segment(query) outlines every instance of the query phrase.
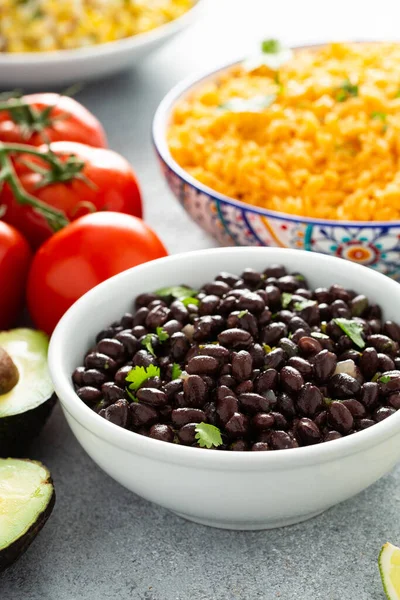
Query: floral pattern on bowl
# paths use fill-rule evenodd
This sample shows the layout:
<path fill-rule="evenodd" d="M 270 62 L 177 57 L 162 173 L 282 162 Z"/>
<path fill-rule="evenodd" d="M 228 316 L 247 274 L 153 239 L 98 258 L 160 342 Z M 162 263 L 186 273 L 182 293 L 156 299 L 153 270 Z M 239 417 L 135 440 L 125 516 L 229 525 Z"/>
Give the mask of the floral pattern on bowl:
<path fill-rule="evenodd" d="M 282 215 L 253 207 L 203 191 L 195 185 L 186 181 L 177 173 L 160 157 L 162 169 L 169 186 L 182 205 L 196 223 L 214 237 L 222 246 L 273 246 L 302 249 L 340 257 L 375 269 L 380 272 L 400 281 L 400 223 L 395 222 L 379 223 L 350 223 L 314 220 L 288 215 Z"/>

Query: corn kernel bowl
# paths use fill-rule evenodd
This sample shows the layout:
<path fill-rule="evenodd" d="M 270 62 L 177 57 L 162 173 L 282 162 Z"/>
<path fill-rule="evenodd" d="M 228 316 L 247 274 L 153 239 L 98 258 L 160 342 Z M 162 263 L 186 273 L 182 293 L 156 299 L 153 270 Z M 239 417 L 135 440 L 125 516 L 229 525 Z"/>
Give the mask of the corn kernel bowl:
<path fill-rule="evenodd" d="M 196 19 L 203 7 L 205 0 L 194 0 L 193 7 L 179 17 L 144 33 L 139 33 L 126 38 L 79 48 L 36 52 L 0 52 L 0 85 L 4 88 L 18 87 L 62 86 L 78 82 L 85 82 L 112 74 L 132 66 L 145 56 L 162 45 L 183 29 L 191 24 Z"/>
<path fill-rule="evenodd" d="M 196 87 L 216 78 L 218 74 L 233 66 L 229 64 L 199 78 L 187 80 L 179 84 L 168 93 L 159 106 L 153 122 L 153 139 L 162 170 L 169 186 L 179 201 L 195 222 L 214 237 L 222 246 L 271 246 L 306 250 L 340 257 L 372 268 L 395 279 L 400 280 L 400 221 L 342 221 L 312 218 L 283 213 L 253 206 L 226 196 L 201 183 L 179 166 L 170 153 L 167 141 L 167 133 L 176 103 Z"/>

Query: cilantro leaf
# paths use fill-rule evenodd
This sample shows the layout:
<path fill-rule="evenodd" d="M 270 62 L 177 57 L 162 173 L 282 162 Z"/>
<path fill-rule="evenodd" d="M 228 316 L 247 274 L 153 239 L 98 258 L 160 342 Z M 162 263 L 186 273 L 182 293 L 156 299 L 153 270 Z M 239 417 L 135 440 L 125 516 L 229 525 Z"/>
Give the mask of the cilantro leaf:
<path fill-rule="evenodd" d="M 240 319 L 249 313 L 249 312 L 247 309 L 245 310 L 240 311 L 238 315 L 236 316 Z"/>
<path fill-rule="evenodd" d="M 286 309 L 289 305 L 292 299 L 292 294 L 285 292 L 283 292 L 281 296 L 281 300 L 282 308 Z"/>
<path fill-rule="evenodd" d="M 363 328 L 361 324 L 355 321 L 343 318 L 335 318 L 333 320 L 352 341 L 356 345 L 360 348 L 365 348 L 365 342 L 362 337 Z"/>
<path fill-rule="evenodd" d="M 271 54 L 275 54 L 281 51 L 282 47 L 282 46 L 279 40 L 275 39 L 266 39 L 268 40 L 263 40 L 261 43 L 261 49 L 263 53 Z"/>
<path fill-rule="evenodd" d="M 182 373 L 182 371 L 178 363 L 173 363 L 172 370 L 172 380 L 179 379 Z"/>
<path fill-rule="evenodd" d="M 285 47 L 277 39 L 268 39 L 261 42 L 261 52 L 257 55 L 246 60 L 243 64 L 244 69 L 250 72 L 255 70 L 263 66 L 265 66 L 274 71 L 278 71 L 281 66 L 292 58 L 293 54 L 290 48 Z"/>
<path fill-rule="evenodd" d="M 378 381 L 381 383 L 385 384 L 390 382 L 391 378 L 390 376 L 386 375 L 382 376 L 381 376 Z"/>
<path fill-rule="evenodd" d="M 315 331 L 313 332 L 311 332 L 311 336 L 317 339 L 329 339 L 329 336 L 321 332 Z"/>
<path fill-rule="evenodd" d="M 153 377 L 160 377 L 160 368 L 154 365 L 150 365 L 146 368 L 141 366 L 137 366 L 132 369 L 129 372 L 126 377 L 126 382 L 129 382 L 129 390 L 137 391 L 145 381 Z"/>
<path fill-rule="evenodd" d="M 150 354 L 154 357 L 156 357 L 152 344 L 153 340 L 153 335 L 155 335 L 150 333 L 146 335 L 141 342 L 142 344 Z"/>
<path fill-rule="evenodd" d="M 305 279 L 304 275 L 303 275 L 299 273 L 292 276 L 299 281 L 305 281 Z"/>
<path fill-rule="evenodd" d="M 263 345 L 262 345 L 264 350 L 266 354 L 269 354 L 272 350 L 271 346 L 270 346 L 267 344 L 263 343 Z"/>
<path fill-rule="evenodd" d="M 198 306 L 200 302 L 199 299 L 191 296 L 187 296 L 189 297 L 182 297 L 178 298 L 184 305 L 186 307 L 191 304 L 197 306 Z"/>
<path fill-rule="evenodd" d="M 223 104 L 219 105 L 219 108 L 227 112 L 240 113 L 260 113 L 271 105 L 276 99 L 276 94 L 270 94 L 268 95 L 257 95 L 253 97 L 245 99 L 246 98 L 235 97 Z"/>
<path fill-rule="evenodd" d="M 134 402 L 138 402 L 138 398 L 134 396 L 135 395 L 131 393 L 133 392 L 130 392 L 129 388 L 126 388 L 126 391 L 128 395 L 131 400 L 132 401 Z"/>
<path fill-rule="evenodd" d="M 155 294 L 161 297 L 167 297 L 171 296 L 182 301 L 183 298 L 187 298 L 197 296 L 198 290 L 185 286 L 173 286 L 169 287 L 165 287 L 160 289 L 155 292 Z"/>
<path fill-rule="evenodd" d="M 372 377 L 371 382 L 377 382 L 380 378 L 381 376 L 381 372 L 378 372 Z"/>
<path fill-rule="evenodd" d="M 197 424 L 195 428 L 196 434 L 195 438 L 198 440 L 198 445 L 201 447 L 205 447 L 210 448 L 214 446 L 215 447 L 222 445 L 222 441 L 221 434 L 219 428 L 213 425 L 202 422 L 202 423 Z"/>
<path fill-rule="evenodd" d="M 316 301 L 306 299 L 303 301 L 295 302 L 294 305 L 294 309 L 297 311 L 301 311 L 306 308 L 313 306 L 316 304 Z"/>
<path fill-rule="evenodd" d="M 358 96 L 359 89 L 358 86 L 353 84 L 348 79 L 343 81 L 343 83 L 337 88 L 336 99 L 339 102 L 343 102 L 352 97 Z"/>
<path fill-rule="evenodd" d="M 165 341 L 169 338 L 169 334 L 161 327 L 157 327 L 156 329 L 156 333 L 158 337 L 158 338 L 161 343 Z"/>

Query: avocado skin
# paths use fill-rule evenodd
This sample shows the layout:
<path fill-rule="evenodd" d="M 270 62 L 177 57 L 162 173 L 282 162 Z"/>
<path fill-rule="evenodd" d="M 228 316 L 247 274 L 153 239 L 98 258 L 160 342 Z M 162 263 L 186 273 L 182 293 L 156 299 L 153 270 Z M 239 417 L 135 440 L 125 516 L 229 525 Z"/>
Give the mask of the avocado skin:
<path fill-rule="evenodd" d="M 25 534 L 16 540 L 9 546 L 0 551 L 0 573 L 9 567 L 22 556 L 23 553 L 25 552 L 46 523 L 51 514 L 55 504 L 56 496 L 54 486 L 52 496 L 44 511 L 43 511 Z M 50 476 L 46 482 L 53 484 L 52 478 Z"/>
<path fill-rule="evenodd" d="M 0 418 L 0 457 L 5 458 L 12 456 L 16 458 L 23 457 L 27 448 L 33 440 L 40 432 L 50 415 L 57 400 L 56 394 L 52 394 L 50 398 L 35 408 L 23 413 Z"/>

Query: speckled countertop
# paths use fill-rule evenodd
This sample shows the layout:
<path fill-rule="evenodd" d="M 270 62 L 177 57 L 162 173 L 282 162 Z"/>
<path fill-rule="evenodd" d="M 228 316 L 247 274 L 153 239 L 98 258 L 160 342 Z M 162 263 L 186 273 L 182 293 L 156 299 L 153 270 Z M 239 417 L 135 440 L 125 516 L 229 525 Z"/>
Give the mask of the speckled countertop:
<path fill-rule="evenodd" d="M 286 528 L 261 532 L 235 532 L 212 529 L 186 522 L 124 489 L 98 469 L 75 441 L 58 406 L 33 449 L 31 457 L 42 460 L 52 471 L 57 493 L 56 505 L 50 520 L 38 538 L 20 561 L 0 577 L 0 600 L 274 600 L 384 600 L 376 564 L 381 544 L 388 540 L 400 545 L 400 466 L 365 492 L 310 521 Z M 158 169 L 151 146 L 150 131 L 152 114 L 165 92 L 182 77 L 246 53 L 262 37 L 279 37 L 290 43 L 329 39 L 396 38 L 400 9 L 390 0 L 371 1 L 285 0 L 275 3 L 264 0 L 211 0 L 209 10 L 202 21 L 131 71 L 87 87 L 78 98 L 99 116 L 105 125 L 111 147 L 128 157 L 136 169 L 144 187 L 147 220 L 154 226 L 172 253 L 213 246 L 213 241 L 189 220 L 167 190 Z"/>

